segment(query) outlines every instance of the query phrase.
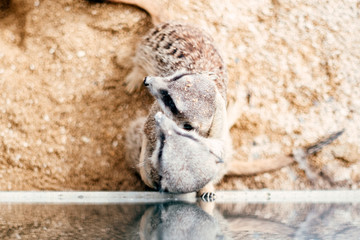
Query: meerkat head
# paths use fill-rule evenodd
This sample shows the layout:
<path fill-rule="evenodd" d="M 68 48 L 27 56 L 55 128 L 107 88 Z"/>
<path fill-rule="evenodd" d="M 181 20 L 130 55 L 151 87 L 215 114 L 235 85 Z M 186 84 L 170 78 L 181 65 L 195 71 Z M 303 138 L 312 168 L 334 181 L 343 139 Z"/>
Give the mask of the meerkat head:
<path fill-rule="evenodd" d="M 144 84 L 149 90 L 151 94 L 155 97 L 163 112 L 170 118 L 175 121 L 177 125 L 186 130 L 196 130 L 201 135 L 207 137 L 213 122 L 216 110 L 218 109 L 218 100 L 220 95 L 217 90 L 215 83 L 216 75 L 209 72 L 201 73 L 196 73 L 179 72 L 167 77 L 153 77 L 149 76 L 144 79 Z"/>
<path fill-rule="evenodd" d="M 193 131 L 189 132 L 177 126 L 175 122 L 170 119 L 160 112 L 155 115 L 156 126 L 158 137 L 156 148 L 151 158 L 152 165 L 158 170 L 159 176 L 157 186 L 160 191 L 167 191 L 177 193 L 181 193 L 198 191 L 202 188 L 217 175 L 219 168 L 218 164 L 222 164 L 223 146 L 223 142 L 217 139 L 205 138 Z"/>

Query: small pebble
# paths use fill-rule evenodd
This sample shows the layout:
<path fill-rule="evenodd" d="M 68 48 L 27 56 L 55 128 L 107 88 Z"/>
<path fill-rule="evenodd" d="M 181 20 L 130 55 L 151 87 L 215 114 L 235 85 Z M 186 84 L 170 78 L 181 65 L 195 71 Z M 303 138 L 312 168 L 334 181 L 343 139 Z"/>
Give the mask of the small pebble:
<path fill-rule="evenodd" d="M 15 159 L 16 163 L 17 162 L 21 159 L 22 155 L 20 154 L 16 154 Z"/>
<path fill-rule="evenodd" d="M 102 151 L 101 148 L 97 148 L 96 153 L 99 157 L 100 156 L 102 155 Z"/>
<path fill-rule="evenodd" d="M 56 49 L 54 48 L 50 48 L 49 51 L 50 54 L 54 54 Z"/>
<path fill-rule="evenodd" d="M 43 118 L 43 120 L 45 120 L 47 122 L 51 121 L 50 120 L 50 118 L 49 117 L 46 113 Z"/>
<path fill-rule="evenodd" d="M 81 58 L 85 56 L 86 55 L 85 51 L 78 51 L 77 54 L 78 57 Z"/>
<path fill-rule="evenodd" d="M 82 141 L 85 143 L 89 143 L 90 141 L 90 139 L 88 137 L 84 136 L 82 136 L 81 138 L 81 142 Z"/>

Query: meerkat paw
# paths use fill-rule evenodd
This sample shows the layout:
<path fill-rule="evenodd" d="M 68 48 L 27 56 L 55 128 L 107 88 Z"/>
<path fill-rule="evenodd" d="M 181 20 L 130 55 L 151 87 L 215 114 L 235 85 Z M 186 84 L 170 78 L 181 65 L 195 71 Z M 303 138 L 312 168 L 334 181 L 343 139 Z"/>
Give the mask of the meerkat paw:
<path fill-rule="evenodd" d="M 125 81 L 126 86 L 126 90 L 128 93 L 132 93 L 138 90 L 142 84 L 143 82 L 143 80 L 146 75 L 147 74 L 143 72 L 145 71 L 137 66 L 135 66 L 130 73 L 126 76 Z"/>
<path fill-rule="evenodd" d="M 216 194 L 213 192 L 206 192 L 204 193 L 200 196 L 202 201 L 207 202 L 211 202 L 215 201 L 216 197 Z"/>
<path fill-rule="evenodd" d="M 215 201 L 216 197 L 214 185 L 212 181 L 210 181 L 210 182 L 197 192 L 197 196 L 199 196 L 200 197 L 202 201 L 207 202 L 211 202 Z"/>

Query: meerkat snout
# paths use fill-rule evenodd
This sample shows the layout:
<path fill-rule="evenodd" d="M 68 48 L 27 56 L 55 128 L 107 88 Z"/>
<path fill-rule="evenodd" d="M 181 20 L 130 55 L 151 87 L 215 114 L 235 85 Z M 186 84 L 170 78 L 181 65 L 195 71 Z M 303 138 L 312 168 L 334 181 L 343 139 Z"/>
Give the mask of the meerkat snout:
<path fill-rule="evenodd" d="M 150 89 L 151 89 L 152 82 L 153 82 L 155 77 L 150 76 L 146 76 L 144 79 L 143 84 L 145 86 Z"/>
<path fill-rule="evenodd" d="M 143 81 L 144 86 L 149 86 L 149 83 L 147 81 L 147 77 L 145 77 Z"/>

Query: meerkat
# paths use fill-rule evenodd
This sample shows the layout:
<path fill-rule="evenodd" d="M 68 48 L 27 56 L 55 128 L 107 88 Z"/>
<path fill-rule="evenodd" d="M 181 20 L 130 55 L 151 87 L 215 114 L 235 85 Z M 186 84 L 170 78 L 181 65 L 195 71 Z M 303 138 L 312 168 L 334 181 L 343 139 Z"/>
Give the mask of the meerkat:
<path fill-rule="evenodd" d="M 129 162 L 136 163 L 136 167 L 145 185 L 158 190 L 160 186 L 166 186 L 168 191 L 184 192 L 195 189 L 202 196 L 213 196 L 214 185 L 224 174 L 231 175 L 249 175 L 274 170 L 295 162 L 293 154 L 252 162 L 230 161 L 232 157 L 231 139 L 229 135 L 230 126 L 227 121 L 226 104 L 228 79 L 225 65 L 211 38 L 200 30 L 184 24 L 166 22 L 158 24 L 148 32 L 138 46 L 133 62 L 134 66 L 125 79 L 126 87 L 129 93 L 135 91 L 144 83 L 156 100 L 150 110 L 148 117 L 142 120 L 144 127 L 140 137 L 142 145 L 133 141 L 131 135 L 127 141 L 128 149 L 137 149 L 131 154 Z M 183 186 L 178 188 L 169 184 L 162 183 L 160 176 L 165 171 L 159 167 L 158 146 L 167 147 L 167 142 L 161 138 L 161 125 L 157 124 L 155 116 L 158 112 L 162 112 L 179 127 L 191 132 L 191 136 L 197 136 L 201 142 L 207 140 L 220 142 L 223 164 L 212 165 L 216 170 L 208 170 L 211 177 L 215 171 L 216 173 L 203 188 Z M 174 154 L 162 155 L 162 160 L 168 163 L 169 169 L 176 165 L 176 160 L 185 158 L 180 152 L 184 146 L 174 142 L 186 142 L 183 135 L 177 135 L 172 138 L 170 149 L 174 149 Z M 111 2 L 119 2 L 133 4 L 147 10 L 153 18 L 155 24 L 163 21 L 156 6 L 157 2 L 153 1 L 119 0 L 111 0 Z M 194 158 L 204 144 L 196 144 L 192 149 L 193 154 L 190 159 Z M 186 176 L 179 171 L 171 171 L 175 180 Z M 307 156 L 306 149 L 301 149 L 302 156 Z M 209 179 L 196 179 L 201 183 Z M 207 154 L 209 158 L 213 157 L 210 150 Z M 236 118 L 232 116 L 231 120 L 232 124 Z M 198 185 L 193 181 L 192 185 Z"/>

